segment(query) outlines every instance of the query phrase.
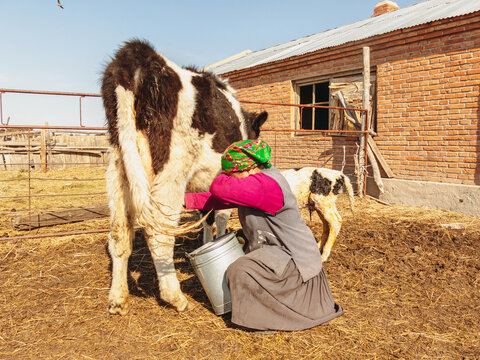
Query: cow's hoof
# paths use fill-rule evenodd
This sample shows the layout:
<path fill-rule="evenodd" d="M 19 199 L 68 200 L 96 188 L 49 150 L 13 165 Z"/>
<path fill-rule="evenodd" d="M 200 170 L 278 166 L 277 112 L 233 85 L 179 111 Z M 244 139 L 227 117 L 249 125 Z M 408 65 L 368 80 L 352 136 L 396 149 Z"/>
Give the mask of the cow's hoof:
<path fill-rule="evenodd" d="M 195 308 L 194 304 L 189 301 L 187 304 L 187 305 L 184 310 L 180 311 L 181 312 L 186 312 L 194 309 Z"/>
<path fill-rule="evenodd" d="M 113 302 L 111 302 L 109 308 L 109 313 L 112 314 L 116 314 L 121 315 L 123 316 L 127 314 L 129 310 L 129 307 L 128 302 L 125 302 L 121 304 Z"/>
<path fill-rule="evenodd" d="M 177 311 L 179 312 L 183 312 L 191 309 L 191 306 L 188 301 L 184 296 L 183 299 L 181 299 L 174 305 Z"/>
<path fill-rule="evenodd" d="M 174 292 L 176 293 L 164 291 L 160 293 L 160 294 L 163 301 L 169 304 L 179 312 L 183 312 L 183 311 L 187 310 L 188 302 L 187 298 L 184 295 L 181 291 Z"/>

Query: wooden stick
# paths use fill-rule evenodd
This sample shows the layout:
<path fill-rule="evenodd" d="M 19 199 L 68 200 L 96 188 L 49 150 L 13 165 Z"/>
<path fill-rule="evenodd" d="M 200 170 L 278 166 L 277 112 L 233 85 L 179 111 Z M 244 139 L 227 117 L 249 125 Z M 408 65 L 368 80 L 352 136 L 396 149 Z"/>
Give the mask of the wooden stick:
<path fill-rule="evenodd" d="M 13 224 L 15 229 L 20 230 L 27 230 L 42 227 L 77 222 L 91 219 L 107 217 L 109 216 L 109 210 L 108 205 L 107 205 L 97 207 L 72 209 L 52 211 L 38 214 L 36 215 L 21 215 L 14 218 Z"/>
<path fill-rule="evenodd" d="M 44 172 L 48 171 L 47 170 L 47 161 L 46 142 L 46 131 L 47 130 L 43 129 L 41 131 L 41 142 L 40 140 L 41 146 L 40 156 L 41 160 L 41 170 Z"/>
<path fill-rule="evenodd" d="M 391 206 L 393 205 L 389 203 L 388 203 L 376 198 L 369 195 L 366 195 L 366 197 L 370 199 L 380 203 L 384 205 Z"/>

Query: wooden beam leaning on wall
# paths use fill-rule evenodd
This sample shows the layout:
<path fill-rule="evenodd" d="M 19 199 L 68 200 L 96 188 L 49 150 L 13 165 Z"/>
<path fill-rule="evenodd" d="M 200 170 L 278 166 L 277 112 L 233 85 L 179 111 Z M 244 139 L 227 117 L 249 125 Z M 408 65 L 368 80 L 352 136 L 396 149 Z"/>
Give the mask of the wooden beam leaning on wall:
<path fill-rule="evenodd" d="M 395 177 L 391 169 L 385 159 L 381 153 L 372 136 L 368 136 L 368 144 L 375 156 L 378 160 L 388 178 L 392 178 Z M 361 130 L 361 125 L 358 116 L 355 111 L 345 110 L 345 119 L 351 123 L 352 123 L 356 130 Z M 351 108 L 352 106 L 348 104 L 343 95 L 342 91 L 338 91 L 332 95 L 338 100 L 340 107 Z M 372 132 L 370 132 L 370 135 L 377 135 Z M 372 165 L 375 159 L 375 158 L 371 161 Z"/>
<path fill-rule="evenodd" d="M 385 173 L 388 178 L 394 178 L 395 176 L 385 159 L 381 153 L 373 138 L 372 137 L 368 137 L 368 145 L 371 149 L 375 155 L 383 169 Z"/>

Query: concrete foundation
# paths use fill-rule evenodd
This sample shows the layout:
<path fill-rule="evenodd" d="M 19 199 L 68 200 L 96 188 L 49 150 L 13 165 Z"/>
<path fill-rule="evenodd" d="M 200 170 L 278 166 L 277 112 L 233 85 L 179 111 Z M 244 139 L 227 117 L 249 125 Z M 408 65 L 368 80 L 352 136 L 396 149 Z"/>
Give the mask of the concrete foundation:
<path fill-rule="evenodd" d="M 480 186 L 452 184 L 432 182 L 382 178 L 385 188 L 385 192 L 381 195 L 373 179 L 370 176 L 367 180 L 367 194 L 380 200 L 390 203 L 400 204 L 410 206 L 418 206 L 430 208 L 437 208 L 470 215 L 480 216 Z"/>

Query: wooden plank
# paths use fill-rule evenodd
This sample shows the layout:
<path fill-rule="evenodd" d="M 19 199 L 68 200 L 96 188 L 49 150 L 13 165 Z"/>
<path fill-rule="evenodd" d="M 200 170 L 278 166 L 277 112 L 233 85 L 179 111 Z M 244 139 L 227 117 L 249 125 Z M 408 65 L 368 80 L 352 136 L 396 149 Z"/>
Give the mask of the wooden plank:
<path fill-rule="evenodd" d="M 62 210 L 53 211 L 31 215 L 19 215 L 14 218 L 13 225 L 16 230 L 28 230 L 47 226 L 51 226 L 70 223 L 99 218 L 108 217 L 109 215 L 109 210 L 108 205 L 103 205 L 103 206 L 87 208 L 81 208 Z"/>
<path fill-rule="evenodd" d="M 0 133 L 0 137 L 9 137 L 21 135 L 28 134 L 39 134 L 40 132 L 39 130 L 35 131 L 26 131 L 22 130 L 24 131 L 6 132 L 2 132 Z"/>
<path fill-rule="evenodd" d="M 393 172 L 382 155 L 375 142 L 372 137 L 368 137 L 368 144 L 370 148 L 371 148 L 386 174 L 388 178 L 394 178 L 395 176 Z"/>

